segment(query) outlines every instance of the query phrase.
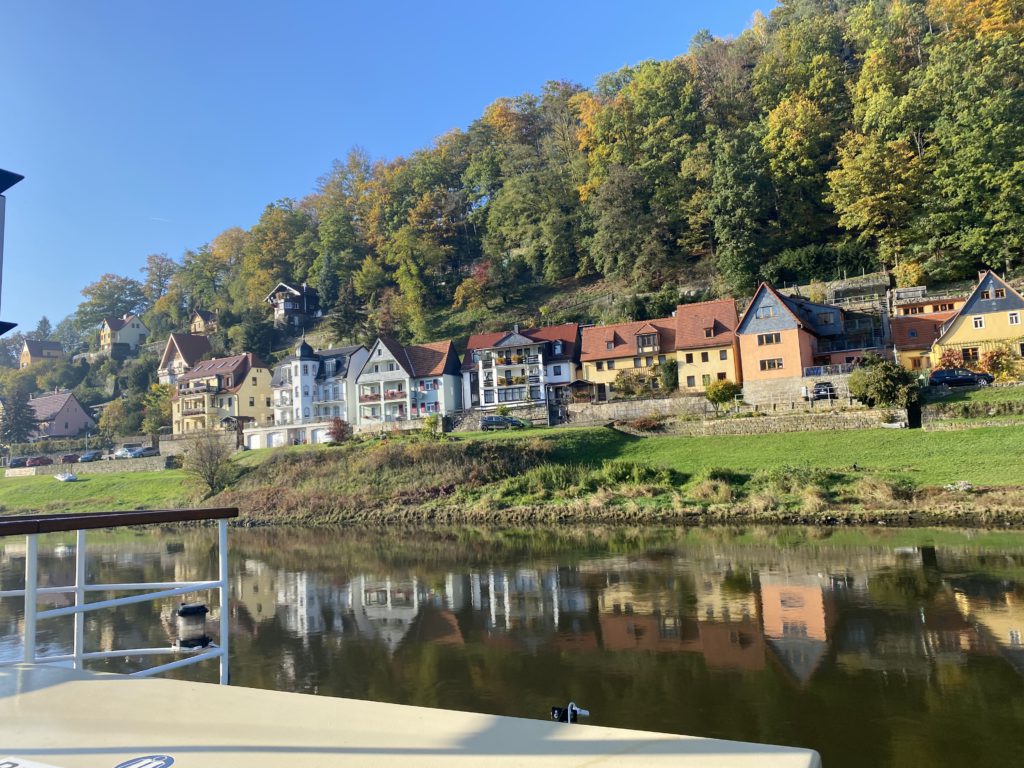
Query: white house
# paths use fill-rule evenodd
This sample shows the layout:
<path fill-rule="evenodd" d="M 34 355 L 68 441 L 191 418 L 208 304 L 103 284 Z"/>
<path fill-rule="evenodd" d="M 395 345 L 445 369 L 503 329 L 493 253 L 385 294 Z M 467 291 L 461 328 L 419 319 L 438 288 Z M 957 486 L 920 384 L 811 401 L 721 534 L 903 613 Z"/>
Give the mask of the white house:
<path fill-rule="evenodd" d="M 521 331 L 517 325 L 511 332 L 475 334 L 470 337 L 461 369 L 462 375 L 463 402 L 469 407 L 489 409 L 501 406 L 540 405 L 567 401 L 570 394 L 570 384 L 575 380 L 579 364 L 580 326 L 576 322 Z"/>
<path fill-rule="evenodd" d="M 357 424 L 361 426 L 381 425 L 423 417 L 433 414 L 446 415 L 462 409 L 459 362 L 453 343 L 449 340 L 424 344 L 403 346 L 394 339 L 381 337 L 373 344 L 357 378 L 358 410 Z"/>

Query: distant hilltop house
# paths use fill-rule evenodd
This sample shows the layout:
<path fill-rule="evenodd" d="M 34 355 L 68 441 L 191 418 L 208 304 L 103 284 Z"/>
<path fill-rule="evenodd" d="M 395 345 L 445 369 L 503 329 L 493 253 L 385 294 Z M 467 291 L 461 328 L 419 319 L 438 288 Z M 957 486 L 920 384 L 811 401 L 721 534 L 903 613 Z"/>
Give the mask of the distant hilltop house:
<path fill-rule="evenodd" d="M 137 315 L 127 314 L 119 318 L 104 318 L 101 326 L 100 337 L 100 351 L 112 357 L 122 356 L 133 353 L 144 343 L 149 334 L 149 330 Z"/>
<path fill-rule="evenodd" d="M 217 313 L 195 308 L 193 312 L 190 323 L 190 333 L 194 335 L 207 335 L 215 332 L 219 330 L 219 317 Z"/>
<path fill-rule="evenodd" d="M 70 391 L 59 391 L 49 394 L 34 395 L 28 403 L 33 413 L 33 417 L 36 422 L 36 428 L 31 436 L 32 440 L 75 437 L 83 432 L 96 428 L 96 422 L 83 408 L 75 396 Z M 3 404 L 0 402 L 0 414 L 3 410 Z"/>
<path fill-rule="evenodd" d="M 188 371 L 199 362 L 210 355 L 212 350 L 208 337 L 204 335 L 177 333 L 170 333 L 158 367 L 158 383 L 172 385 L 176 382 L 177 378 Z"/>
<path fill-rule="evenodd" d="M 310 320 L 322 316 L 319 297 L 316 290 L 303 283 L 300 288 L 295 288 L 284 283 L 280 283 L 266 296 L 265 301 L 270 304 L 274 311 L 274 325 L 282 327 L 302 327 Z"/>
<path fill-rule="evenodd" d="M 271 371 L 254 353 L 243 353 L 237 355 L 198 362 L 188 371 L 177 377 L 172 398 L 172 430 L 175 435 L 222 427 L 231 422 L 254 424 L 264 426 L 272 423 L 273 413 L 272 402 Z"/>
<path fill-rule="evenodd" d="M 33 364 L 41 362 L 63 359 L 65 355 L 61 343 L 54 341 L 41 341 L 25 339 L 19 360 L 20 368 L 24 369 Z"/>

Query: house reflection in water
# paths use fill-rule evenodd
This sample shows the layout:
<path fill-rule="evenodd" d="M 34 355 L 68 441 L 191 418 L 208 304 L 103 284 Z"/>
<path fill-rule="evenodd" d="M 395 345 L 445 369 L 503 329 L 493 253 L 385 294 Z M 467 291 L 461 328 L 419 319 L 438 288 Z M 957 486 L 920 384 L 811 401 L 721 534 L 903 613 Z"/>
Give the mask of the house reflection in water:
<path fill-rule="evenodd" d="M 996 644 L 999 651 L 1014 667 L 1020 674 L 1024 675 L 1024 589 L 1012 582 L 976 578 L 953 580 L 953 586 L 956 605 L 964 617 L 989 633 Z"/>
<path fill-rule="evenodd" d="M 759 578 L 763 617 L 763 630 L 769 646 L 784 669 L 802 686 L 807 684 L 827 653 L 830 631 L 835 622 L 836 614 L 832 591 L 832 581 L 827 577 L 812 575 L 785 575 L 763 572 Z"/>

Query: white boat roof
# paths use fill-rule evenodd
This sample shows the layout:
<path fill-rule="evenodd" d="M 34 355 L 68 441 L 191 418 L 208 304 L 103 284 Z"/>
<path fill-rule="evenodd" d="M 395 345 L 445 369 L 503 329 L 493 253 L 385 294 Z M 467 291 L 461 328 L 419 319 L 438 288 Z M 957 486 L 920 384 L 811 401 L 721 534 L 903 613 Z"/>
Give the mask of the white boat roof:
<path fill-rule="evenodd" d="M 0 765 L 69 768 L 167 768 L 166 755 L 177 768 L 319 768 L 336 765 L 386 768 L 512 766 L 531 768 L 586 766 L 622 766 L 699 768 L 821 768 L 818 756 L 814 751 L 640 731 L 550 722 L 156 678 L 131 678 L 36 665 L 0 668 Z"/>

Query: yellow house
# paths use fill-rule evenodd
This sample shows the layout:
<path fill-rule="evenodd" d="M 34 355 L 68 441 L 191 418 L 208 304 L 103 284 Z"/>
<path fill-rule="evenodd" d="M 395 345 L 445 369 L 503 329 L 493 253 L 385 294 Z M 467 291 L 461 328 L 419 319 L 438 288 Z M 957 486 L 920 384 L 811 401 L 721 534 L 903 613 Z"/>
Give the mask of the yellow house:
<path fill-rule="evenodd" d="M 675 313 L 679 389 L 688 393 L 703 393 L 707 386 L 717 380 L 726 380 L 742 384 L 741 366 L 736 332 L 738 316 L 735 300 L 731 298 L 678 306 Z"/>
<path fill-rule="evenodd" d="M 148 329 L 138 316 L 129 314 L 119 318 L 104 318 L 100 331 L 100 349 L 109 355 L 113 352 L 116 346 L 120 345 L 129 352 L 134 352 L 140 345 L 144 343 L 148 335 Z"/>
<path fill-rule="evenodd" d="M 993 271 L 987 271 L 981 274 L 979 283 L 956 314 L 945 323 L 931 350 L 931 364 L 936 368 L 942 355 L 947 350 L 955 350 L 961 353 L 966 367 L 976 365 L 987 352 L 1001 348 L 1009 348 L 1015 355 L 1024 355 L 1024 326 L 1021 319 L 1024 314 L 1024 298 Z"/>
<path fill-rule="evenodd" d="M 583 328 L 581 335 L 581 352 L 580 357 L 583 379 L 591 384 L 596 401 L 606 401 L 614 392 L 614 382 L 622 371 L 630 371 L 645 375 L 652 375 L 654 367 L 675 357 L 676 318 L 657 319 Z M 652 383 L 655 387 L 659 384 L 657 377 L 653 377 Z"/>
<path fill-rule="evenodd" d="M 34 363 L 63 359 L 64 355 L 62 345 L 55 341 L 42 341 L 30 339 L 25 339 L 19 360 L 20 368 L 26 368 Z"/>
<path fill-rule="evenodd" d="M 228 357 L 202 361 L 176 379 L 172 410 L 172 430 L 175 435 L 224 426 L 224 419 L 239 419 L 247 423 L 263 426 L 273 424 L 271 370 L 251 352 Z"/>
<path fill-rule="evenodd" d="M 219 319 L 216 313 L 196 308 L 193 312 L 190 323 L 190 329 L 189 333 L 195 335 L 206 335 L 214 332 L 219 329 Z"/>

